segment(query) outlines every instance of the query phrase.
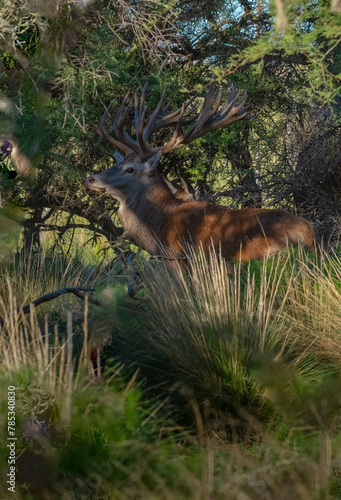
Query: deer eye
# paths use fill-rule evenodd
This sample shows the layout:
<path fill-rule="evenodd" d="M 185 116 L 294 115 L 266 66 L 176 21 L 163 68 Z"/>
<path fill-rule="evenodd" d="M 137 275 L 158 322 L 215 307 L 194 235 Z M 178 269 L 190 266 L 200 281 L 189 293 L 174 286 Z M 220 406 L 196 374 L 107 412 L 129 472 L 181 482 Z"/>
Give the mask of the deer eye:
<path fill-rule="evenodd" d="M 134 169 L 132 168 L 126 168 L 125 171 L 127 173 L 133 173 L 134 171 Z"/>

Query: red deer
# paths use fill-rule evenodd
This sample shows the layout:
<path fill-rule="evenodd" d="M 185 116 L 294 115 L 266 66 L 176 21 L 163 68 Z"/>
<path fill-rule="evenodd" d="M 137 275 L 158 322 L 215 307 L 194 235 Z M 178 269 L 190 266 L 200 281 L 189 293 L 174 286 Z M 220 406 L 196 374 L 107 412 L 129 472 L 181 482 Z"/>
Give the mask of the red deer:
<path fill-rule="evenodd" d="M 109 106 L 98 122 L 97 131 L 105 140 L 125 154 L 122 160 L 111 168 L 86 178 L 86 184 L 90 189 L 110 195 L 119 201 L 120 205 L 118 213 L 125 231 L 152 255 L 161 255 L 172 264 L 172 259 L 182 259 L 188 245 L 193 245 L 195 251 L 201 249 L 207 253 L 213 246 L 224 258 L 242 260 L 259 259 L 285 248 L 288 244 L 300 242 L 308 248 L 314 248 L 314 230 L 311 222 L 280 209 L 262 209 L 258 208 L 230 209 L 201 201 L 185 201 L 174 196 L 157 170 L 158 164 L 162 155 L 188 144 L 198 137 L 242 119 L 247 115 L 246 92 L 238 104 L 239 96 L 233 85 L 228 99 L 221 105 L 222 95 L 216 97 L 212 82 L 206 91 L 201 111 L 197 113 L 198 105 L 192 104 L 196 96 L 189 99 L 180 109 L 169 113 L 169 105 L 162 109 L 165 96 L 165 90 L 147 122 L 145 103 L 146 86 L 139 100 L 135 91 L 134 102 L 136 140 L 126 132 L 125 126 L 131 106 L 127 94 L 118 110 L 113 123 L 113 136 L 109 134 L 105 127 L 105 121 L 109 113 Z M 146 143 L 151 135 L 165 127 L 175 127 L 174 133 L 169 142 L 161 146 L 151 146 Z"/>

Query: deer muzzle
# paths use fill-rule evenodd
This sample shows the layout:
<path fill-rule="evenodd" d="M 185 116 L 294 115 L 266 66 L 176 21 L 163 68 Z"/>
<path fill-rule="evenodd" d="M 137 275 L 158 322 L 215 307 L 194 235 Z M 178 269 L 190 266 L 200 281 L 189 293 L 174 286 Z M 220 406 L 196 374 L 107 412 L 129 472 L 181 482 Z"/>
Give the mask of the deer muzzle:
<path fill-rule="evenodd" d="M 106 191 L 106 187 L 96 185 L 97 182 L 94 176 L 92 176 L 86 178 L 85 183 L 87 188 L 104 193 Z"/>

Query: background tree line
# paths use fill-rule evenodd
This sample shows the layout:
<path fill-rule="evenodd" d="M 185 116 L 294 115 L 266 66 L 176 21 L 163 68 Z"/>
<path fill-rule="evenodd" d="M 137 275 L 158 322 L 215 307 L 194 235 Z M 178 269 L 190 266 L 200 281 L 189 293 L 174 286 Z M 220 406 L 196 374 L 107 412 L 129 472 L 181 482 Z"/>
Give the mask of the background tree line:
<path fill-rule="evenodd" d="M 120 102 L 127 91 L 149 83 L 148 107 L 153 108 L 166 84 L 174 107 L 178 107 L 191 91 L 202 93 L 212 77 L 226 94 L 231 82 L 248 92 L 252 118 L 197 140 L 191 146 L 164 157 L 161 166 L 163 173 L 171 178 L 182 176 L 195 185 L 199 197 L 232 207 L 262 206 L 287 208 L 313 221 L 324 239 L 336 239 L 340 236 L 341 158 L 340 98 L 341 18 L 339 4 L 328 0 L 308 2 L 278 0 L 274 2 L 219 0 L 210 1 L 174 0 L 135 1 L 21 0 L 13 2 L 0 0 L 0 103 L 1 123 L 0 192 L 2 209 L 1 222 L 5 239 L 17 233 L 20 220 L 24 218 L 24 248 L 40 247 L 42 232 L 50 231 L 55 249 L 66 253 L 71 247 L 73 233 L 80 227 L 88 230 L 89 239 L 96 243 L 98 236 L 105 236 L 113 247 L 123 232 L 116 215 L 117 207 L 113 200 L 86 192 L 83 181 L 87 174 L 111 166 L 113 150 L 96 135 L 96 121 L 113 97 Z M 153 140 L 159 145 L 166 140 L 163 132 Z M 17 207 L 25 206 L 26 216 Z"/>

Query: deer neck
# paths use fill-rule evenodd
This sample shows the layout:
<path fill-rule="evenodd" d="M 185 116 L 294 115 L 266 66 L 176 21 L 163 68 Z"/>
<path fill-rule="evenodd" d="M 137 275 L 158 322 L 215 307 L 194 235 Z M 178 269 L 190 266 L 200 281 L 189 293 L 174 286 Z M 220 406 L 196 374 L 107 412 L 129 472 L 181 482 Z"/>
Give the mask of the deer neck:
<path fill-rule="evenodd" d="M 151 254 L 158 254 L 165 244 L 165 231 L 167 219 L 174 208 L 181 202 L 175 199 L 164 182 L 153 185 L 141 190 L 132 197 L 127 199 L 120 203 L 119 214 L 124 230 L 146 250 Z"/>

